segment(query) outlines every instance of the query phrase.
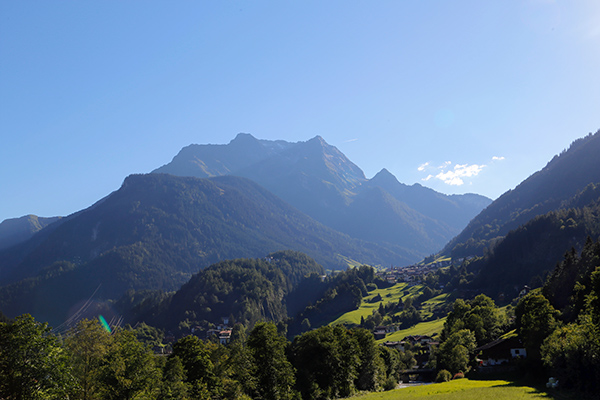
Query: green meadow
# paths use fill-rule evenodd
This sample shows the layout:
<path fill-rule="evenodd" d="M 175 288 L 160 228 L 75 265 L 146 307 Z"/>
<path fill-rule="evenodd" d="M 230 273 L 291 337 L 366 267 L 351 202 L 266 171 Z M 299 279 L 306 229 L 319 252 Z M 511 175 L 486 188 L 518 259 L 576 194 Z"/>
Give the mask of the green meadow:
<path fill-rule="evenodd" d="M 385 305 L 391 302 L 398 302 L 399 298 L 404 301 L 410 297 L 414 297 L 418 296 L 422 293 L 423 285 L 417 285 L 411 286 L 407 283 L 403 282 L 387 288 L 372 290 L 363 300 L 359 308 L 346 313 L 342 315 L 332 322 L 333 325 L 340 324 L 351 326 L 360 324 L 361 317 L 366 319 L 373 311 L 378 309 L 381 302 Z M 414 326 L 388 335 L 385 339 L 379 340 L 379 342 L 390 341 L 398 341 L 409 335 L 429 335 L 441 333 L 446 317 L 434 320 L 420 323 Z M 420 311 L 422 319 L 427 319 L 431 317 L 435 308 L 453 300 L 450 294 L 441 294 L 422 303 L 422 307 Z M 377 295 L 381 296 L 381 301 L 372 302 Z"/>
<path fill-rule="evenodd" d="M 404 337 L 412 335 L 427 335 L 431 336 L 435 333 L 440 334 L 443 328 L 444 322 L 446 321 L 446 317 L 432 321 L 424 322 L 419 323 L 412 327 L 389 334 L 383 339 L 378 340 L 377 343 L 382 343 L 388 341 L 401 341 Z"/>
<path fill-rule="evenodd" d="M 403 301 L 410 297 L 418 296 L 423 288 L 423 285 L 417 285 L 409 286 L 408 283 L 402 282 L 388 288 L 378 289 L 369 292 L 369 295 L 363 298 L 361 305 L 358 309 L 345 313 L 331 323 L 333 324 L 356 325 L 360 324 L 361 318 L 371 315 L 374 310 L 377 310 L 382 301 L 384 305 L 393 302 L 397 302 L 401 298 Z M 382 298 L 381 302 L 373 302 L 372 301 L 378 294 Z"/>
<path fill-rule="evenodd" d="M 378 392 L 360 395 L 352 397 L 352 399 L 363 400 L 389 400 L 418 399 L 447 400 L 479 400 L 484 399 L 503 400 L 526 399 L 554 399 L 555 397 L 529 386 L 522 386 L 509 381 L 501 380 L 480 380 L 458 379 L 449 382 L 402 388 L 386 392 Z"/>

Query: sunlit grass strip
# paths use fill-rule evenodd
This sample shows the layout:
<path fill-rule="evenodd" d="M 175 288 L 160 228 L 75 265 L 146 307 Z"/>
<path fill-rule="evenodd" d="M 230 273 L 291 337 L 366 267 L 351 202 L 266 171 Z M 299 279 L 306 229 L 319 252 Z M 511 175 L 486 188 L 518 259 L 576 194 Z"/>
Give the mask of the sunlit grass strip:
<path fill-rule="evenodd" d="M 454 296 L 449 293 L 443 293 L 426 301 L 422 303 L 421 315 L 423 319 L 428 319 L 432 316 L 435 309 L 443 304 L 452 300 Z"/>
<path fill-rule="evenodd" d="M 362 265 L 364 265 L 364 263 L 361 263 L 348 257 L 340 254 L 337 254 L 337 257 L 344 261 L 348 267 L 352 268 L 359 267 Z"/>
<path fill-rule="evenodd" d="M 452 261 L 451 257 L 449 256 L 441 256 L 432 261 L 431 262 L 425 263 L 422 261 L 417 264 L 419 265 L 429 265 L 440 262 L 448 261 Z"/>
<path fill-rule="evenodd" d="M 515 385 L 514 383 L 502 380 L 479 381 L 466 379 L 459 379 L 453 381 L 442 383 L 398 389 L 386 392 L 370 393 L 353 397 L 353 399 L 368 400 L 420 399 L 449 400 L 476 400 L 485 399 L 502 400 L 525 399 L 553 399 L 547 394 L 539 391 L 532 387 Z"/>
<path fill-rule="evenodd" d="M 431 335 L 435 333 L 440 334 L 443 328 L 444 322 L 446 321 L 446 317 L 437 320 L 419 323 L 412 327 L 392 333 L 386 336 L 387 337 L 376 342 L 381 343 L 388 341 L 400 341 L 405 337 L 411 335 Z"/>

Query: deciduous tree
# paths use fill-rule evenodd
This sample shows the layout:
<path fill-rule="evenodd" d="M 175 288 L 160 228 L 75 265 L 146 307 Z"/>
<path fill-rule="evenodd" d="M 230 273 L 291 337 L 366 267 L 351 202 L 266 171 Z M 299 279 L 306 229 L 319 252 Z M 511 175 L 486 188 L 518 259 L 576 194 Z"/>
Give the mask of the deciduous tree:
<path fill-rule="evenodd" d="M 36 322 L 32 316 L 27 314 L 18 317 L 11 323 L 0 323 L 0 398 L 8 400 L 26 400 L 67 398 L 68 390 L 72 388 L 74 381 L 68 363 L 68 359 L 64 351 L 46 323 Z"/>

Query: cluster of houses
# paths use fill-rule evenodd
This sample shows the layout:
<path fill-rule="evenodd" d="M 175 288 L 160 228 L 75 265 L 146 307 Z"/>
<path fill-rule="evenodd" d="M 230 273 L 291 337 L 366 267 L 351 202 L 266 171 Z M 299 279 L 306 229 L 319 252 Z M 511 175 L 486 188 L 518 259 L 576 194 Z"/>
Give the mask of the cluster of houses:
<path fill-rule="evenodd" d="M 208 340 L 213 337 L 217 338 L 219 343 L 224 345 L 229 344 L 230 340 L 231 340 L 232 328 L 228 326 L 229 322 L 229 318 L 223 317 L 222 322 L 215 327 L 207 330 L 199 326 L 193 327 L 191 329 L 191 334 L 196 336 L 204 340 Z"/>
<path fill-rule="evenodd" d="M 449 266 L 453 263 L 450 261 L 442 261 L 424 265 L 418 265 L 418 264 L 400 267 L 391 266 L 391 268 L 377 271 L 376 274 L 390 283 L 405 282 L 416 284 L 421 283 L 424 276 L 439 269 L 440 268 Z"/>
<path fill-rule="evenodd" d="M 521 341 L 518 337 L 500 338 L 477 348 L 474 351 L 477 356 L 476 360 L 478 364 L 478 371 L 485 372 L 498 371 L 499 368 L 506 367 L 511 367 L 516 361 L 527 357 L 527 353 Z M 404 337 L 401 341 L 387 341 L 382 344 L 384 346 L 402 351 L 409 349 L 416 350 L 415 357 L 417 361 L 417 368 L 423 368 L 426 364 L 433 348 L 440 344 L 434 336 L 422 335 L 412 335 Z M 381 335 L 384 331 L 379 327 L 375 330 Z"/>
<path fill-rule="evenodd" d="M 417 362 L 416 368 L 424 368 L 428 362 L 433 348 L 438 346 L 439 342 L 434 338 L 435 334 L 433 336 L 425 335 L 410 335 L 405 337 L 400 341 L 387 341 L 383 343 L 383 346 L 401 351 L 411 350 L 414 351 L 414 357 Z"/>
<path fill-rule="evenodd" d="M 508 338 L 501 338 L 486 344 L 475 349 L 475 353 L 479 355 L 477 359 L 479 366 L 479 371 L 485 371 L 491 368 L 489 367 L 504 366 L 510 364 L 514 361 L 519 359 L 526 358 L 527 355 L 526 350 L 518 337 L 512 337 Z"/>

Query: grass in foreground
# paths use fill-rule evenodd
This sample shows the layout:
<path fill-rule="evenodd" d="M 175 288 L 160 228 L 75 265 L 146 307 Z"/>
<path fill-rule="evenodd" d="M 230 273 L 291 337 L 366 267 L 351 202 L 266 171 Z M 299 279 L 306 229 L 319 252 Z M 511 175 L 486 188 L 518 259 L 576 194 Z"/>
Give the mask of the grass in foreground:
<path fill-rule="evenodd" d="M 509 381 L 501 380 L 479 380 L 459 379 L 450 382 L 403 388 L 385 392 L 371 393 L 353 397 L 353 399 L 366 400 L 423 399 L 424 398 L 438 400 L 476 400 L 485 399 L 502 400 L 525 399 L 553 399 L 553 397 L 532 387 L 519 385 Z"/>

